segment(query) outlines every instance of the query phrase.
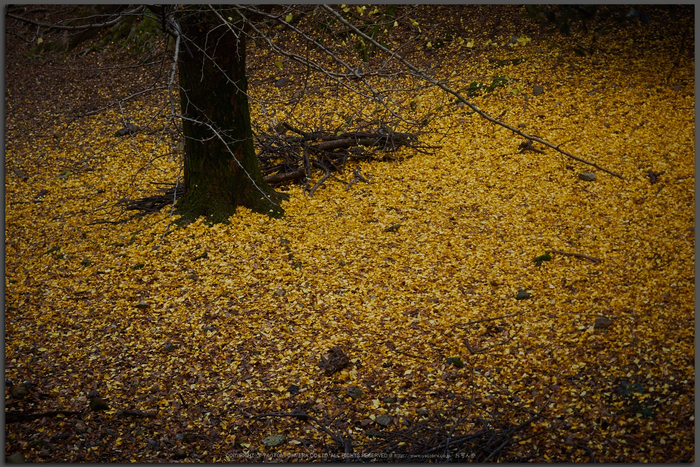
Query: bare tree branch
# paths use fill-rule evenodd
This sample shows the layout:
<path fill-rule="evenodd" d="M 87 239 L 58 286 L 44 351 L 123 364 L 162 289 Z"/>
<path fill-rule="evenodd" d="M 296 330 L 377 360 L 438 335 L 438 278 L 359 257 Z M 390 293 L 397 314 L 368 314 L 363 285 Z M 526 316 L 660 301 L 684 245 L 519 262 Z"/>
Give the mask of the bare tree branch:
<path fill-rule="evenodd" d="M 446 92 L 456 97 L 462 102 L 482 117 L 519 135 L 529 140 L 534 141 L 554 149 L 559 152 L 573 159 L 596 168 L 621 179 L 626 180 L 621 175 L 604 168 L 593 162 L 588 161 L 573 155 L 550 143 L 534 136 L 528 135 L 513 127 L 490 116 L 473 104 L 465 99 L 461 94 L 439 81 L 432 78 L 399 55 L 384 46 L 371 37 L 361 31 L 329 6 L 324 4 L 320 6 L 325 9 L 335 16 L 338 20 L 360 36 L 369 41 L 381 50 L 388 54 L 402 63 L 422 79 L 431 83 Z"/>
<path fill-rule="evenodd" d="M 406 120 L 389 107 L 383 95 L 373 87 L 357 69 L 351 66 L 327 48 L 293 25 L 284 21 L 279 17 L 250 7 L 245 5 L 236 5 L 237 8 L 256 13 L 264 16 L 279 23 L 292 30 L 308 42 L 319 48 L 326 54 L 349 71 L 350 75 L 361 82 L 370 92 L 372 96 L 364 96 L 372 98 L 379 103 L 393 116 L 412 125 L 418 125 L 418 122 L 413 122 Z M 311 67 L 325 74 L 342 86 L 358 94 L 364 95 L 338 78 L 348 78 L 348 73 L 333 73 L 313 61 L 284 50 L 274 44 L 267 36 L 263 34 L 253 25 L 250 26 L 259 33 L 272 49 L 300 63 Z"/>
<path fill-rule="evenodd" d="M 76 31 L 80 31 L 88 29 L 109 27 L 118 23 L 123 20 L 123 17 L 132 15 L 136 15 L 144 11 L 146 7 L 142 5 L 132 10 L 118 14 L 115 19 L 102 23 L 95 23 L 77 26 L 63 26 L 56 24 L 42 23 L 10 13 L 6 13 L 7 16 L 24 22 L 30 24 L 49 29 Z"/>

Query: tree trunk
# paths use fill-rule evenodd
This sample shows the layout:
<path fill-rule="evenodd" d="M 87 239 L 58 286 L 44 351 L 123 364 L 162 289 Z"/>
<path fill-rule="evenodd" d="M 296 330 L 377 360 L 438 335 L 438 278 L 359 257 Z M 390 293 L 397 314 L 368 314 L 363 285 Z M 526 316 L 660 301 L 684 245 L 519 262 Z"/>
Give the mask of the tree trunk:
<path fill-rule="evenodd" d="M 185 193 L 178 203 L 177 211 L 186 222 L 205 215 L 209 223 L 225 222 L 235 211 L 237 206 L 244 206 L 256 212 L 279 218 L 284 212 L 280 205 L 283 195 L 274 191 L 263 179 L 254 149 L 247 94 L 245 36 L 221 23 L 211 12 L 201 12 L 183 19 L 179 63 L 181 107 L 183 116 L 184 148 L 184 181 Z"/>

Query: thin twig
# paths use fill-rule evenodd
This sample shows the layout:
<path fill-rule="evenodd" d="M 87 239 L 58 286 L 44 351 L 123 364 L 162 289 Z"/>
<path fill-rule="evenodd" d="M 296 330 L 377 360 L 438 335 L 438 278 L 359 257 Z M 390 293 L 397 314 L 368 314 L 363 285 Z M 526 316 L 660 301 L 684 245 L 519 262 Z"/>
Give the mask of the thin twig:
<path fill-rule="evenodd" d="M 586 451 L 590 457 L 590 462 L 593 463 L 597 463 L 596 459 L 595 458 L 593 450 L 589 447 L 581 443 L 575 443 L 574 446 Z"/>
<path fill-rule="evenodd" d="M 355 169 L 354 168 L 353 172 L 356 178 L 368 184 L 371 184 L 371 182 L 364 177 L 360 172 L 360 168 L 359 167 Z"/>
<path fill-rule="evenodd" d="M 337 442 L 341 446 L 345 447 L 345 440 L 332 432 L 320 421 L 315 417 L 304 412 L 300 410 L 290 413 L 275 412 L 251 416 L 255 419 L 259 418 L 274 417 L 291 417 L 296 418 L 300 420 L 311 420 L 315 422 L 322 431 L 330 436 L 333 441 Z"/>
<path fill-rule="evenodd" d="M 410 357 L 420 359 L 428 359 L 428 357 L 415 355 L 405 352 L 402 351 L 395 348 L 390 347 L 387 345 L 388 348 L 393 351 Z"/>
<path fill-rule="evenodd" d="M 602 260 L 598 258 L 593 257 L 577 253 L 566 252 L 557 250 L 549 250 L 545 252 L 548 253 L 552 253 L 581 258 L 589 260 L 595 263 L 600 263 Z"/>
<path fill-rule="evenodd" d="M 246 375 L 234 379 L 226 386 L 217 390 L 214 391 L 208 394 L 208 396 L 211 396 L 224 391 L 228 389 L 236 383 L 242 379 L 247 377 L 251 375 Z"/>
<path fill-rule="evenodd" d="M 82 412 L 80 411 L 55 410 L 57 411 L 51 411 L 39 413 L 35 413 L 13 412 L 11 411 L 5 412 L 5 419 L 6 423 L 9 423 L 21 421 L 27 421 L 34 420 L 46 417 L 54 417 L 60 415 L 67 416 L 80 414 Z"/>
<path fill-rule="evenodd" d="M 313 187 L 309 192 L 308 196 L 311 197 L 318 188 L 331 176 L 331 172 L 330 171 L 326 166 L 321 163 L 317 161 L 313 161 L 313 164 L 325 170 L 325 174 Z"/>
<path fill-rule="evenodd" d="M 21 21 L 30 24 L 45 28 L 49 30 L 53 29 L 60 30 L 80 31 L 97 28 L 103 28 L 114 25 L 122 21 L 125 16 L 136 15 L 146 7 L 142 5 L 132 10 L 120 14 L 113 20 L 102 23 L 96 23 L 77 26 L 63 26 L 56 24 L 42 23 L 9 13 L 6 13 L 7 16 Z"/>
<path fill-rule="evenodd" d="M 515 331 L 513 335 L 506 339 L 502 341 L 488 346 L 481 349 L 476 350 L 472 348 L 468 340 L 465 337 L 464 341 L 469 351 L 473 354 L 479 354 L 483 353 L 488 350 L 497 346 L 503 345 L 510 341 L 514 339 L 518 331 Z"/>
<path fill-rule="evenodd" d="M 519 312 L 517 313 L 509 314 L 497 317 L 492 318 L 488 318 L 474 321 L 472 321 L 462 324 L 457 324 L 454 326 L 466 326 L 483 322 L 492 321 L 509 317 L 517 316 L 525 312 Z"/>
<path fill-rule="evenodd" d="M 322 5 L 320 6 L 332 14 L 342 23 L 352 30 L 353 32 L 402 63 L 422 79 L 431 83 L 446 92 L 454 96 L 482 117 L 519 135 L 529 140 L 534 141 L 549 147 L 575 160 L 594 167 L 618 178 L 625 180 L 621 175 L 604 168 L 593 162 L 588 161 L 573 155 L 552 144 L 534 136 L 528 135 L 513 127 L 490 116 L 473 104 L 465 99 L 461 94 L 439 81 L 432 78 L 402 57 L 381 44 L 371 37 L 361 31 L 328 5 Z"/>

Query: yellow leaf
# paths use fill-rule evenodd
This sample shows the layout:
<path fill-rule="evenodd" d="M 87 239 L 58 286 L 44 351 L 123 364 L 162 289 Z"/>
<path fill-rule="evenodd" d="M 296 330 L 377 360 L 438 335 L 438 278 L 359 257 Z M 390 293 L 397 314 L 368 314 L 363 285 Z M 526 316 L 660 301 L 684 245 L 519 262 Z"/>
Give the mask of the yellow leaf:
<path fill-rule="evenodd" d="M 40 44 L 43 42 L 43 38 L 38 38 L 37 43 Z"/>
<path fill-rule="evenodd" d="M 293 14 L 291 13 L 290 13 L 285 17 L 285 21 L 287 22 L 291 22 L 293 18 Z"/>

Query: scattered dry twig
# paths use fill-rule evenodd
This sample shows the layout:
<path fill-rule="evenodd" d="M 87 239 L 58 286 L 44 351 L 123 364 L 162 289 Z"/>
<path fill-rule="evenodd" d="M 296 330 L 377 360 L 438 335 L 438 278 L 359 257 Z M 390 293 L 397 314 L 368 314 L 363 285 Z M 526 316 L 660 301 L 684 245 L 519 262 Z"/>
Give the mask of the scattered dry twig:
<path fill-rule="evenodd" d="M 552 253 L 570 256 L 586 259 L 591 261 L 595 263 L 599 263 L 603 261 L 601 259 L 589 256 L 583 254 L 567 252 L 556 250 L 549 250 L 545 252 L 548 253 Z"/>
<path fill-rule="evenodd" d="M 478 320 L 472 321 L 462 324 L 457 324 L 454 326 L 467 326 L 483 322 L 492 321 L 505 318 L 510 317 L 516 316 L 525 313 L 523 312 L 519 312 L 517 313 L 509 314 L 497 317 Z"/>
<path fill-rule="evenodd" d="M 83 413 L 80 411 L 55 410 L 57 411 L 51 411 L 39 413 L 35 413 L 15 412 L 9 411 L 5 413 L 5 417 L 6 423 L 10 423 L 24 421 L 29 421 L 39 419 L 46 417 L 54 417 L 60 415 L 66 416 L 75 415 Z"/>

